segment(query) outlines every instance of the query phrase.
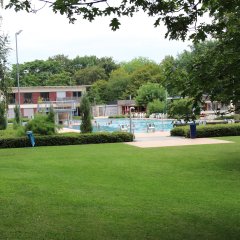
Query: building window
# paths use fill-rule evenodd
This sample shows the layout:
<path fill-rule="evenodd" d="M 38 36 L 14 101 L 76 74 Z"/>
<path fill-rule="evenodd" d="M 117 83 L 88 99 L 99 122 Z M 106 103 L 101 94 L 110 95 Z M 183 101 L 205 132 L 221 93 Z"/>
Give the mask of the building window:
<path fill-rule="evenodd" d="M 16 102 L 16 94 L 15 93 L 11 93 L 10 95 L 9 93 L 9 103 L 11 104 L 15 104 Z"/>
<path fill-rule="evenodd" d="M 33 103 L 32 100 L 32 93 L 24 93 L 24 103 L 28 104 Z"/>
<path fill-rule="evenodd" d="M 44 101 L 49 101 L 49 92 L 41 92 L 40 95 L 41 100 Z"/>
<path fill-rule="evenodd" d="M 73 97 L 76 98 L 80 98 L 82 96 L 82 92 L 80 91 L 76 92 L 73 92 Z"/>

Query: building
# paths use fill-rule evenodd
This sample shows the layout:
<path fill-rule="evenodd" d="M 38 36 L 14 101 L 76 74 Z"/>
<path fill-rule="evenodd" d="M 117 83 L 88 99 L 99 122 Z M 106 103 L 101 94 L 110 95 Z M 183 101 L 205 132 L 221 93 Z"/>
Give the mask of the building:
<path fill-rule="evenodd" d="M 21 116 L 29 118 L 33 118 L 35 113 L 40 112 L 48 112 L 49 108 L 52 106 L 57 114 L 57 121 L 60 122 L 64 119 L 69 120 L 72 115 L 78 115 L 78 111 L 80 103 L 80 99 L 82 95 L 86 92 L 89 86 L 85 85 L 79 86 L 41 86 L 33 87 L 20 87 L 20 102 Z M 18 104 L 19 95 L 18 94 L 18 88 L 14 87 L 10 96 L 10 101 L 8 113 L 8 118 L 14 118 L 14 108 L 16 104 Z"/>

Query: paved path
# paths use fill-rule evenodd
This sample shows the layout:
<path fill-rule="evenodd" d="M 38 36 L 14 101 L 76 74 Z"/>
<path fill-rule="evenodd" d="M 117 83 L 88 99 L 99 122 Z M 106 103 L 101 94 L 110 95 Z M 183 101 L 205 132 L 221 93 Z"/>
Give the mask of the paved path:
<path fill-rule="evenodd" d="M 143 133 L 135 134 L 135 141 L 133 142 L 125 143 L 127 144 L 138 147 L 143 148 L 160 147 L 179 146 L 191 145 L 212 144 L 233 143 L 230 141 L 221 140 L 209 138 L 202 138 L 190 139 L 182 137 L 172 137 L 170 136 L 170 132 L 156 132 L 154 133 Z"/>

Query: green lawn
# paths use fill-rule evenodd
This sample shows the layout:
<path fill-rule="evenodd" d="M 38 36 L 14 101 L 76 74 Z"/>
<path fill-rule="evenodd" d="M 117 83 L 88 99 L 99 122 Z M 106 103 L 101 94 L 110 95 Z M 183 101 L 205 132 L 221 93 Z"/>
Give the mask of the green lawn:
<path fill-rule="evenodd" d="M 0 239 L 19 240 L 39 239 L 43 240 L 100 239 L 121 239 L 125 240 L 142 239 L 178 239 L 195 239 L 211 240 L 218 239 L 235 240 L 240 239 L 240 137 L 226 137 L 222 139 L 234 140 L 235 144 L 204 145 L 194 146 L 163 148 L 141 149 L 123 144 L 84 145 L 78 146 L 45 147 L 18 149 L 0 149 Z"/>

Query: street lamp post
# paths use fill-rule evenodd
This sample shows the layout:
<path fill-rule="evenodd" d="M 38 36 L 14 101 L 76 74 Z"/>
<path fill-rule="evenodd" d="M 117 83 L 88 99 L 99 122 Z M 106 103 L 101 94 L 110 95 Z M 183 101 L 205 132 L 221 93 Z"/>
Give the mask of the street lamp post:
<path fill-rule="evenodd" d="M 19 112 L 21 116 L 20 101 L 20 91 L 19 76 L 19 69 L 18 54 L 18 50 L 17 37 L 22 31 L 23 30 L 19 30 L 19 31 L 15 33 L 16 50 L 16 69 L 17 79 L 18 95 L 18 102 Z"/>
<path fill-rule="evenodd" d="M 132 110 L 136 109 L 134 107 L 130 107 L 130 133 L 132 133 Z"/>

